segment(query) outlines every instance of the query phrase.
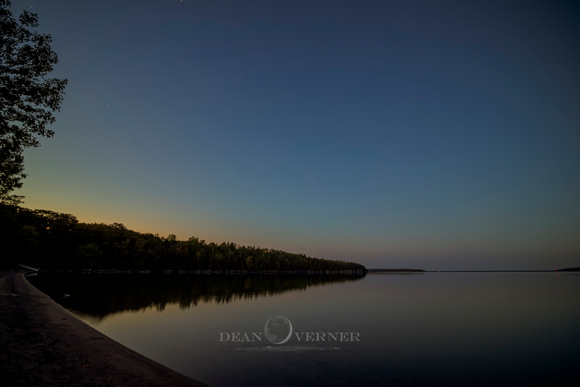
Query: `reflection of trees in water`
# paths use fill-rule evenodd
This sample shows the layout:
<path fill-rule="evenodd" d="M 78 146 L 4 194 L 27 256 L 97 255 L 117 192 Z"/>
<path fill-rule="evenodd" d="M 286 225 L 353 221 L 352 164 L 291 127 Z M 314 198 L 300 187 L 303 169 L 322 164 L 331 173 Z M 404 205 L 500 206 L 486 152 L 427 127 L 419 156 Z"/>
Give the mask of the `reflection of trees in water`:
<path fill-rule="evenodd" d="M 162 310 L 169 304 L 178 304 L 183 310 L 200 303 L 213 303 L 222 304 L 242 300 L 247 300 L 276 295 L 291 291 L 304 291 L 310 287 L 358 281 L 363 277 L 348 275 L 215 275 L 211 276 L 199 275 L 131 275 L 113 274 L 109 275 L 79 274 L 47 274 L 43 273 L 30 280 L 34 285 L 65 307 L 83 315 L 101 319 L 112 313 L 141 310 L 151 307 Z M 64 294 L 69 295 L 65 299 Z"/>

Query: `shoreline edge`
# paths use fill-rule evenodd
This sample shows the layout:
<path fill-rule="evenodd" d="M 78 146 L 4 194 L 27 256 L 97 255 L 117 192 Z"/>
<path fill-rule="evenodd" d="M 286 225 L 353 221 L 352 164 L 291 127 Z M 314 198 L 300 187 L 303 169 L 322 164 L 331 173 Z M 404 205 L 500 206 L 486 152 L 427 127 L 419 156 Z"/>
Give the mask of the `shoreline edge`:
<path fill-rule="evenodd" d="M 79 319 L 32 285 L 25 277 L 24 271 L 15 270 L 0 272 L 0 308 L 3 316 L 0 322 L 0 342 L 4 348 L 0 356 L 0 384 L 13 386 L 92 385 L 157 386 L 167 385 L 176 386 L 205 386 L 205 384 L 190 378 L 134 351 L 103 334 Z"/>

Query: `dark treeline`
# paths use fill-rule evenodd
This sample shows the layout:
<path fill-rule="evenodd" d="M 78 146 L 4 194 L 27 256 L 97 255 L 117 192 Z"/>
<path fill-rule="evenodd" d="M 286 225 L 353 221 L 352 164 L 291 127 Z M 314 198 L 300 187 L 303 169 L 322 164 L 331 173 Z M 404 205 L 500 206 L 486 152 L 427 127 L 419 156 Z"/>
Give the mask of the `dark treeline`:
<path fill-rule="evenodd" d="M 575 267 L 571 268 L 565 268 L 557 269 L 557 271 L 580 271 L 580 267 Z"/>
<path fill-rule="evenodd" d="M 122 224 L 91 224 L 79 222 L 73 215 L 44 210 L 32 210 L 16 206 L 0 204 L 1 266 L 6 269 L 20 263 L 47 269 L 81 270 L 85 269 L 100 270 L 106 269 L 125 270 L 158 270 L 213 271 L 237 270 L 250 272 L 271 271 L 283 272 L 312 270 L 313 271 L 352 271 L 366 272 L 365 267 L 356 263 L 308 257 L 304 255 L 257 247 L 240 246 L 233 243 L 208 243 L 193 236 L 186 241 L 178 241 L 174 235 L 162 237 L 148 233 L 140 233 L 128 229 Z"/>
<path fill-rule="evenodd" d="M 188 274 L 176 276 L 158 275 L 107 275 L 56 273 L 42 273 L 29 279 L 33 284 L 60 304 L 73 311 L 99 320 L 110 314 L 126 311 L 135 311 L 151 308 L 162 310 L 170 304 L 178 304 L 180 308 L 185 309 L 204 303 L 224 304 L 241 300 L 249 300 L 277 295 L 292 291 L 304 291 L 312 287 L 343 283 L 359 280 L 363 277 L 348 275 L 259 275 L 199 276 Z"/>

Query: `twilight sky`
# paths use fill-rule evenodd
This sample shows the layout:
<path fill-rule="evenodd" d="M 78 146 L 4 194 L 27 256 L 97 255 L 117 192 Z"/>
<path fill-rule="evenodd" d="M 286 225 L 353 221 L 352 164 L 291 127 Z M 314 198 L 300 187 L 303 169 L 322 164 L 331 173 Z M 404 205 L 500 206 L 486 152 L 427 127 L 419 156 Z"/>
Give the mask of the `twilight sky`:
<path fill-rule="evenodd" d="M 323 258 L 353 260 L 370 267 L 413 267 L 429 269 L 478 269 L 551 268 L 580 265 L 580 3 L 572 1 L 259 1 L 170 0 L 146 1 L 12 1 L 13 12 L 28 9 L 39 14 L 40 31 L 51 34 L 60 62 L 52 75 L 68 79 L 67 95 L 54 126 L 55 138 L 42 140 L 42 147 L 25 151 L 26 179 L 18 194 L 26 195 L 25 206 L 70 213 L 85 222 L 123 223 L 130 229 L 187 239 L 190 235 L 218 243 L 226 241 L 303 253 Z"/>

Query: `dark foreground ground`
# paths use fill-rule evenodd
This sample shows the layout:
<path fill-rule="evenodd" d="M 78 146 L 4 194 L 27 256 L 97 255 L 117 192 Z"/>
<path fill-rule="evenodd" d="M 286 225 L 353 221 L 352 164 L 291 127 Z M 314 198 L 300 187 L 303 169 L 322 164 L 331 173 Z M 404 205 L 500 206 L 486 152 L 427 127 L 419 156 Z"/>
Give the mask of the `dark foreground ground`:
<path fill-rule="evenodd" d="M 199 386 L 203 384 L 178 373 L 135 352 L 107 337 L 78 319 L 33 286 L 26 280 L 22 272 L 0 272 L 0 385 L 5 386 Z"/>

